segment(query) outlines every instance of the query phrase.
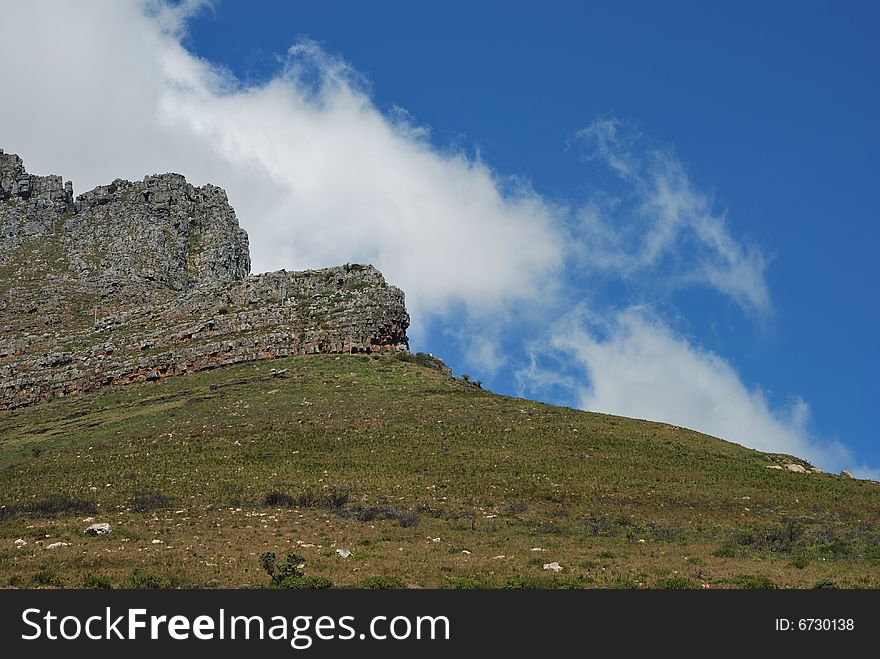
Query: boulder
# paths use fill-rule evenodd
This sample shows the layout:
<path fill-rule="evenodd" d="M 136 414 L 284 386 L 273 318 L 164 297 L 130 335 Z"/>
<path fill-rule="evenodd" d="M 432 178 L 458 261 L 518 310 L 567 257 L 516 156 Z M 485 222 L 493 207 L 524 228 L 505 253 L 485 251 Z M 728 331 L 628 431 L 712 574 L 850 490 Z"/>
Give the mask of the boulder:
<path fill-rule="evenodd" d="M 88 527 L 85 531 L 85 535 L 96 536 L 106 534 L 108 534 L 112 532 L 111 526 L 107 523 L 95 523 Z"/>

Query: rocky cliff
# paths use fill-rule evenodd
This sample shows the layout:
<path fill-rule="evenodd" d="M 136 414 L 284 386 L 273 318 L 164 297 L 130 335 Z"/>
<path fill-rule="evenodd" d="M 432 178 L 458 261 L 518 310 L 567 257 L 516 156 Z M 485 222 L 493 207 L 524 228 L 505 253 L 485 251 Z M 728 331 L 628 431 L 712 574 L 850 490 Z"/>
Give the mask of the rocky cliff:
<path fill-rule="evenodd" d="M 38 177 L 27 173 L 20 157 L 0 151 L 0 410 L 101 387 L 164 377 L 237 362 L 308 353 L 406 350 L 408 319 L 401 290 L 387 284 L 377 269 L 367 265 L 348 265 L 318 270 L 251 275 L 247 235 L 240 227 L 223 189 L 210 185 L 195 187 L 178 174 L 147 176 L 140 182 L 118 180 L 74 198 L 72 184 L 57 176 Z"/>

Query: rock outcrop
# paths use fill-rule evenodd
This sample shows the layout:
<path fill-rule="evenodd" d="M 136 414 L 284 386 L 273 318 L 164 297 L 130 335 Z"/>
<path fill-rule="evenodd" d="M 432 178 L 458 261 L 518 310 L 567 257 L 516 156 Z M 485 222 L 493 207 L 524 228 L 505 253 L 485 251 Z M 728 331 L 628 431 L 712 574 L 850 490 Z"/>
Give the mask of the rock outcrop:
<path fill-rule="evenodd" d="M 147 176 L 140 183 L 118 180 L 74 198 L 71 184 L 56 176 L 37 177 L 27 173 L 19 156 L 0 152 L 0 410 L 107 386 L 160 378 L 238 362 L 301 354 L 406 350 L 409 319 L 401 290 L 387 284 L 379 271 L 368 265 L 347 265 L 318 270 L 251 275 L 247 235 L 240 227 L 223 189 L 210 185 L 194 187 L 178 174 Z"/>

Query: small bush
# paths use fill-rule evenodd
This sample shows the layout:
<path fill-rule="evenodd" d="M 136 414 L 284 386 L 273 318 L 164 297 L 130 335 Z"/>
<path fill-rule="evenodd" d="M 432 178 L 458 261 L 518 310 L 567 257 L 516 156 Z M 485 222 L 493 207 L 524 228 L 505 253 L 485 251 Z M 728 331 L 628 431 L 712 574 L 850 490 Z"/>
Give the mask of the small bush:
<path fill-rule="evenodd" d="M 345 507 L 349 501 L 350 495 L 347 490 L 339 490 L 333 489 L 327 496 L 327 500 L 329 507 L 333 510 L 339 510 Z"/>
<path fill-rule="evenodd" d="M 823 580 L 816 583 L 813 587 L 813 589 L 839 589 L 839 585 L 835 582 L 831 580 Z"/>
<path fill-rule="evenodd" d="M 377 576 L 373 576 L 365 579 L 358 583 L 357 587 L 361 589 L 402 589 L 406 587 L 404 583 L 397 577 Z"/>
<path fill-rule="evenodd" d="M 660 589 L 671 589 L 675 590 L 688 589 L 694 589 L 699 588 L 699 585 L 690 579 L 682 577 L 671 577 L 673 578 L 663 579 L 656 582 L 655 588 Z"/>
<path fill-rule="evenodd" d="M 391 506 L 374 506 L 369 507 L 350 509 L 341 509 L 336 511 L 338 516 L 349 517 L 353 517 L 359 521 L 364 522 L 372 521 L 378 519 L 395 520 L 403 527 L 408 527 L 417 526 L 420 522 L 420 518 L 417 513 L 407 509 Z"/>
<path fill-rule="evenodd" d="M 55 572 L 48 570 L 43 570 L 33 575 L 31 583 L 36 586 L 63 587 L 64 585 L 63 579 Z"/>
<path fill-rule="evenodd" d="M 96 512 L 95 502 L 54 494 L 41 501 L 35 502 L 22 507 L 20 510 L 27 514 L 38 516 L 45 516 L 91 514 Z"/>
<path fill-rule="evenodd" d="M 171 589 L 179 587 L 179 582 L 176 578 L 165 575 L 151 573 L 140 568 L 135 568 L 127 584 L 129 588 L 136 589 Z"/>
<path fill-rule="evenodd" d="M 800 569 L 804 569 L 809 565 L 810 561 L 809 557 L 801 555 L 794 558 L 790 563 L 791 566 Z"/>
<path fill-rule="evenodd" d="M 477 579 L 463 577 L 445 576 L 443 581 L 442 588 L 449 589 L 481 589 L 487 586 L 481 581 Z"/>
<path fill-rule="evenodd" d="M 25 586 L 25 582 L 23 578 L 19 575 L 15 574 L 15 575 L 10 576 L 7 583 L 8 587 L 15 588 L 22 588 Z"/>
<path fill-rule="evenodd" d="M 143 491 L 136 493 L 129 501 L 129 505 L 133 511 L 141 513 L 164 509 L 169 509 L 175 506 L 172 498 L 166 495 L 153 491 Z"/>
<path fill-rule="evenodd" d="M 617 577 L 610 583 L 610 588 L 615 589 L 638 589 L 640 588 L 639 584 L 629 579 L 622 577 Z"/>
<path fill-rule="evenodd" d="M 584 587 L 580 580 L 573 578 L 565 578 L 546 576 L 541 575 L 526 578 L 518 577 L 511 577 L 505 580 L 500 586 L 501 589 L 578 589 Z"/>
<path fill-rule="evenodd" d="M 720 547 L 716 550 L 712 552 L 712 555 L 716 557 L 727 558 L 733 558 L 739 555 L 739 551 L 736 546 L 730 543 L 726 543 Z"/>
<path fill-rule="evenodd" d="M 333 588 L 333 582 L 327 578 L 314 576 L 310 577 L 302 576 L 297 577 L 289 577 L 276 584 L 271 587 L 282 589 L 294 589 L 311 590 Z"/>
<path fill-rule="evenodd" d="M 80 587 L 84 589 L 112 589 L 112 584 L 108 578 L 89 573 L 86 577 Z"/>
<path fill-rule="evenodd" d="M 284 564 L 279 564 L 276 556 L 274 552 L 263 552 L 259 558 L 262 567 L 272 579 L 272 583 L 277 586 L 286 580 L 292 579 L 304 577 L 303 566 L 305 562 L 305 558 L 297 553 L 288 553 Z"/>
<path fill-rule="evenodd" d="M 777 589 L 778 587 L 772 580 L 765 576 L 757 576 L 745 575 L 734 580 L 733 583 L 743 589 Z"/>
<path fill-rule="evenodd" d="M 263 506 L 268 507 L 293 507 L 295 502 L 293 497 L 285 493 L 278 491 L 273 491 L 265 495 L 263 499 Z"/>

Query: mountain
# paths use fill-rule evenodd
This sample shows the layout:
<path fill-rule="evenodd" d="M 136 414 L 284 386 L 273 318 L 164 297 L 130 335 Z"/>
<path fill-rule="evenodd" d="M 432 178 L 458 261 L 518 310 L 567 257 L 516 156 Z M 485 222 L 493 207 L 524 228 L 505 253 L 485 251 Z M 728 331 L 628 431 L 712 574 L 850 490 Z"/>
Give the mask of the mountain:
<path fill-rule="evenodd" d="M 401 290 L 386 284 L 381 274 L 372 266 L 352 265 L 301 272 L 280 271 L 250 277 L 248 242 L 222 189 L 209 185 L 195 188 L 177 174 L 146 176 L 141 183 L 118 180 L 74 198 L 71 185 L 57 176 L 39 177 L 27 173 L 19 156 L 0 152 L 0 410 L 104 387 L 154 379 L 240 362 L 297 354 L 348 353 L 406 350 L 409 319 Z"/>
<path fill-rule="evenodd" d="M 766 454 L 675 426 L 574 410 L 493 394 L 428 355 L 409 353 L 404 295 L 371 266 L 349 265 L 312 271 L 250 275 L 247 242 L 222 189 L 192 186 L 178 175 L 147 176 L 142 182 L 117 181 L 77 197 L 61 178 L 28 175 L 17 155 L 0 154 L 0 545 L 0 587 L 68 587 L 281 586 L 721 588 L 880 587 L 880 484 L 824 473 L 794 456 Z M 305 575 L 282 573 L 288 553 Z"/>

